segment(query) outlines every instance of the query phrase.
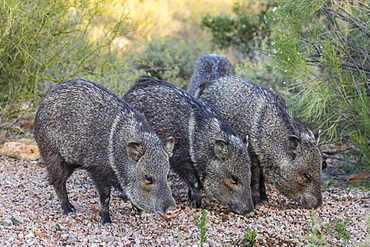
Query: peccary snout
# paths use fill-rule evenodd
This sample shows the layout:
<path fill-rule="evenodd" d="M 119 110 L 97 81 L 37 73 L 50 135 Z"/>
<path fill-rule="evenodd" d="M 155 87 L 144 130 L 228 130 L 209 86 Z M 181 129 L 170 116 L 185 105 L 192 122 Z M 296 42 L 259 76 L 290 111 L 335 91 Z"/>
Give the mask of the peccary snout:
<path fill-rule="evenodd" d="M 294 199 L 297 201 L 303 208 L 309 209 L 313 209 L 319 207 L 322 203 L 322 198 L 321 193 L 319 198 L 317 195 L 304 195 Z"/>
<path fill-rule="evenodd" d="M 169 219 L 174 218 L 178 215 L 179 211 L 179 210 L 173 207 L 168 209 L 167 210 L 164 216 L 165 219 Z"/>
<path fill-rule="evenodd" d="M 168 150 L 169 156 L 158 155 L 156 152 L 144 154 L 142 158 L 138 163 L 139 165 L 136 171 L 134 171 L 135 177 L 129 184 L 127 187 L 127 195 L 130 196 L 132 204 L 140 211 L 150 211 L 155 213 L 159 218 L 166 218 L 166 213 L 176 210 L 176 204 L 171 192 L 169 181 L 167 178 L 170 168 L 169 166 L 164 168 L 162 164 L 166 161 L 168 162 L 168 158 L 172 156 L 172 151 L 175 140 L 173 137 L 168 138 L 165 150 Z"/>

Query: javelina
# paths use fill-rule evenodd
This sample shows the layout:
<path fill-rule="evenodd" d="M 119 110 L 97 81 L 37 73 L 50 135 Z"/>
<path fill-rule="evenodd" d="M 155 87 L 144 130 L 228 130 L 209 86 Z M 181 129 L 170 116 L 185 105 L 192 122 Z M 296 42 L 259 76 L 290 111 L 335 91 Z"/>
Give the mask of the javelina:
<path fill-rule="evenodd" d="M 207 70 L 208 64 L 219 65 L 226 65 L 229 71 L 230 63 L 216 63 L 217 59 L 223 61 L 227 58 L 217 55 L 206 55 L 201 57 L 196 61 L 189 87 L 195 96 L 206 102 L 216 109 L 231 125 L 234 130 L 241 136 L 250 135 L 250 142 L 249 149 L 251 154 L 252 168 L 252 195 L 255 206 L 267 200 L 264 179 L 271 182 L 284 195 L 295 200 L 304 208 L 315 208 L 322 204 L 321 185 L 321 166 L 322 160 L 320 151 L 318 147 L 318 134 L 314 134 L 309 128 L 291 113 L 283 99 L 270 91 L 246 79 L 233 75 L 226 75 L 222 77 L 222 72 L 219 77 L 208 75 L 216 70 Z M 215 79 L 206 82 L 202 77 Z M 225 69 L 219 68 L 215 71 L 224 71 Z"/>
<path fill-rule="evenodd" d="M 135 109 L 144 114 L 156 133 L 162 138 L 169 135 L 173 136 L 176 140 L 173 155 L 170 159 L 170 165 L 186 182 L 189 187 L 189 199 L 199 208 L 201 204 L 201 189 L 217 200 L 227 205 L 236 213 L 245 215 L 253 210 L 253 203 L 250 190 L 250 160 L 247 148 L 247 137 L 243 140 L 233 131 L 228 123 L 217 113 L 205 103 L 195 98 L 185 91 L 178 88 L 170 83 L 148 76 L 142 76 L 123 98 Z"/>
<path fill-rule="evenodd" d="M 191 79 L 191 83 L 189 83 L 187 91 L 191 94 L 195 96 L 201 94 L 200 90 L 202 89 L 203 85 L 209 82 L 224 76 L 229 76 L 234 75 L 235 71 L 233 66 L 230 61 L 226 58 L 222 56 L 215 54 L 210 54 L 200 57 L 195 63 L 193 73 Z"/>
<path fill-rule="evenodd" d="M 173 137 L 169 137 L 164 144 L 155 133 L 143 115 L 137 112 L 125 102 L 107 89 L 100 85 L 86 80 L 70 80 L 59 84 L 48 91 L 42 100 L 35 119 L 35 137 L 47 170 L 49 182 L 53 185 L 65 214 L 74 213 L 74 206 L 69 202 L 66 187 L 66 181 L 76 168 L 86 169 L 93 180 L 99 193 L 102 207 L 100 212 L 103 223 L 110 223 L 109 206 L 111 186 L 113 186 L 123 191 L 134 206 L 140 210 L 152 211 L 157 215 L 167 217 L 176 206 L 167 181 L 167 176 L 170 168 L 169 161 L 175 141 Z"/>

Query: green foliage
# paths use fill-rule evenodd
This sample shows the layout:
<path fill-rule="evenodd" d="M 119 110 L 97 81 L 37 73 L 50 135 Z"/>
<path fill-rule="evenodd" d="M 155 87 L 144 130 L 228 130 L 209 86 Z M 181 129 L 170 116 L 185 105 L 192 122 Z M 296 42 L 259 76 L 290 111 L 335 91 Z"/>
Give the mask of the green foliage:
<path fill-rule="evenodd" d="M 192 68 L 195 61 L 200 56 L 210 52 L 205 43 L 197 43 L 192 40 L 178 40 L 170 38 L 160 39 L 151 41 L 146 43 L 146 48 L 134 57 L 133 60 L 137 67 L 143 69 L 154 76 L 166 81 L 170 82 L 181 88 L 185 86 L 190 79 L 192 72 Z"/>
<path fill-rule="evenodd" d="M 338 240 L 340 240 L 343 239 L 347 245 L 351 237 L 350 234 L 351 233 L 347 230 L 346 225 L 351 219 L 347 217 L 346 219 L 340 219 L 336 218 L 332 221 L 334 222 L 327 223 L 326 228 L 329 234 L 333 235 Z"/>
<path fill-rule="evenodd" d="M 367 216 L 367 233 L 365 239 L 359 243 L 356 243 L 352 246 L 359 247 L 366 247 L 370 246 L 370 216 L 368 213 Z"/>
<path fill-rule="evenodd" d="M 269 23 L 265 21 L 266 13 L 274 7 L 277 1 L 249 1 L 243 4 L 235 2 L 233 10 L 235 16 L 230 17 L 226 15 L 212 16 L 209 14 L 203 17 L 201 24 L 202 28 L 211 33 L 213 37 L 212 41 L 218 48 L 225 49 L 234 46 L 241 52 L 248 55 L 254 48 L 261 48 L 264 39 L 269 39 L 271 34 Z"/>
<path fill-rule="evenodd" d="M 20 103 L 26 100 L 38 100 L 41 92 L 58 82 L 71 78 L 83 77 L 86 73 L 105 77 L 116 70 L 119 65 L 116 60 L 117 49 L 111 45 L 116 37 L 121 36 L 129 31 L 131 27 L 125 15 L 121 14 L 111 21 L 104 17 L 105 6 L 99 1 L 78 0 L 66 1 L 58 0 L 54 1 L 44 0 L 5 0 L 0 3 L 0 19 L 2 24 L 0 28 L 0 117 L 8 117 L 20 108 Z M 96 35 L 96 30 L 105 30 Z"/>
<path fill-rule="evenodd" d="M 275 12 L 271 12 L 269 20 L 277 27 L 274 36 L 272 49 L 276 68 L 285 76 L 296 79 L 295 83 L 290 85 L 289 91 L 293 89 L 299 93 L 290 95 L 289 100 L 291 107 L 296 115 L 316 129 L 324 129 L 327 138 L 337 140 L 347 138 L 357 146 L 362 155 L 363 163 L 358 166 L 364 170 L 370 170 L 370 99 L 369 95 L 370 63 L 370 35 L 368 31 L 370 27 L 370 8 L 366 3 L 359 1 L 353 4 L 341 1 L 281 1 Z"/>
<path fill-rule="evenodd" d="M 240 246 L 245 247 L 252 247 L 256 241 L 257 233 L 257 231 L 255 230 L 251 230 L 250 226 L 249 228 L 248 226 L 247 231 L 244 235 L 244 239 L 245 238 L 243 242 Z"/>
<path fill-rule="evenodd" d="M 303 235 L 303 237 L 308 243 L 307 247 L 308 245 L 309 247 L 324 246 L 328 247 L 330 246 L 325 236 L 325 230 L 323 226 L 322 227 L 322 222 L 317 215 L 313 215 L 310 225 L 309 232 L 305 235 Z"/>
<path fill-rule="evenodd" d="M 342 219 L 336 218 L 331 222 L 325 224 L 319 219 L 317 215 L 313 215 L 312 221 L 311 222 L 310 229 L 308 234 L 303 236 L 308 243 L 307 247 L 308 246 L 312 247 L 321 246 L 331 246 L 327 240 L 327 236 L 334 237 L 338 240 L 344 240 L 345 247 L 349 242 L 350 238 L 351 238 L 349 230 L 346 228 L 346 224 L 350 222 L 351 218 Z"/>
<path fill-rule="evenodd" d="M 199 39 L 203 38 L 201 36 L 199 24 L 200 19 L 206 12 L 215 14 L 231 12 L 233 0 L 215 0 L 211 1 L 207 0 L 147 0 L 143 1 L 133 0 L 124 0 L 125 4 L 130 11 L 130 16 L 136 20 L 138 24 L 138 31 L 145 40 L 150 40 L 171 37 L 182 38 L 187 39 L 191 37 Z"/>
<path fill-rule="evenodd" d="M 208 235 L 207 234 L 207 229 L 206 225 L 207 217 L 207 210 L 202 210 L 202 215 L 200 217 L 196 217 L 194 218 L 197 225 L 200 231 L 200 236 L 201 234 L 200 241 L 201 243 L 205 243 L 207 240 Z"/>
<path fill-rule="evenodd" d="M 358 188 L 362 189 L 364 191 L 370 192 L 370 181 L 361 181 L 363 182 L 359 182 L 348 184 L 348 187 L 349 189 Z"/>

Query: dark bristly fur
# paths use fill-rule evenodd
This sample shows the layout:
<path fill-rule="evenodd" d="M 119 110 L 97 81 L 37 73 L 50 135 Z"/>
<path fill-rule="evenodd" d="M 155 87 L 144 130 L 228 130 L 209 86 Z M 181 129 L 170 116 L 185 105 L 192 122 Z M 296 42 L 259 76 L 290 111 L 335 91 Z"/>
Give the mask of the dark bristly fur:
<path fill-rule="evenodd" d="M 201 58 L 196 61 L 194 67 L 193 73 L 191 79 L 193 83 L 189 83 L 187 91 L 192 95 L 199 95 L 203 92 L 200 91 L 207 83 L 224 76 L 229 76 L 234 75 L 234 68 L 228 59 L 222 56 L 215 54 L 208 54 L 205 60 Z"/>
<path fill-rule="evenodd" d="M 149 76 L 142 76 L 124 97 L 125 101 L 132 105 L 135 109 L 144 114 L 155 131 L 162 138 L 169 135 L 174 136 L 176 140 L 173 155 L 170 159 L 170 166 L 189 184 L 189 196 L 198 208 L 201 204 L 201 196 L 200 189 L 204 189 L 207 194 L 230 207 L 235 213 L 244 214 L 253 211 L 253 203 L 250 192 L 250 160 L 247 149 L 247 140 L 243 140 L 233 131 L 228 123 L 217 113 L 205 103 L 195 98 L 185 91 L 178 88 L 171 84 Z"/>
<path fill-rule="evenodd" d="M 101 85 L 84 80 L 70 80 L 59 84 L 48 91 L 45 95 L 39 107 L 35 121 L 35 137 L 48 173 L 48 179 L 54 187 L 65 214 L 74 213 L 74 206 L 69 202 L 66 187 L 66 181 L 76 168 L 86 169 L 93 180 L 99 193 L 102 206 L 101 215 L 103 223 L 110 223 L 109 206 L 110 194 L 112 186 L 124 191 L 127 197 L 137 209 L 151 211 L 158 215 L 163 216 L 170 210 L 175 209 L 176 205 L 167 181 L 167 176 L 170 168 L 169 161 L 175 141 L 171 136 L 164 144 L 154 132 L 143 115 L 137 112 L 126 103 Z"/>
<path fill-rule="evenodd" d="M 308 127 L 292 114 L 281 97 L 262 87 L 248 80 L 222 72 L 226 70 L 230 71 L 231 62 L 225 63 L 225 57 L 215 54 L 202 56 L 195 62 L 193 75 L 190 81 L 189 87 L 194 95 L 212 106 L 229 122 L 234 130 L 241 136 L 250 135 L 250 143 L 249 148 L 251 153 L 252 167 L 252 195 L 256 207 L 267 199 L 264 182 L 265 178 L 273 184 L 284 195 L 295 200 L 305 208 L 315 208 L 322 204 L 321 185 L 321 166 L 322 160 L 320 151 L 318 147 L 318 135 L 314 134 Z M 217 67 L 210 70 L 206 69 L 210 67 Z M 220 68 L 216 66 L 226 66 L 226 68 Z M 224 62 L 219 64 L 217 60 Z M 209 82 L 206 78 L 212 78 Z"/>

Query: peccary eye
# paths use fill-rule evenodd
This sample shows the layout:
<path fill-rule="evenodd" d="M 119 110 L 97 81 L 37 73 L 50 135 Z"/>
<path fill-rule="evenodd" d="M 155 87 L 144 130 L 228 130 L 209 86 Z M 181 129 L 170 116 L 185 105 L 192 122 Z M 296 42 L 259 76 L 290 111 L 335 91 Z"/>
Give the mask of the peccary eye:
<path fill-rule="evenodd" d="M 231 179 L 233 184 L 237 184 L 238 182 L 238 177 L 237 177 L 233 175 L 232 174 Z"/>
<path fill-rule="evenodd" d="M 304 173 L 304 178 L 308 181 L 306 182 L 311 182 L 312 178 L 311 175 L 310 175 L 306 173 Z"/>
<path fill-rule="evenodd" d="M 151 176 L 147 175 L 145 175 L 146 184 L 153 184 L 153 178 Z"/>

